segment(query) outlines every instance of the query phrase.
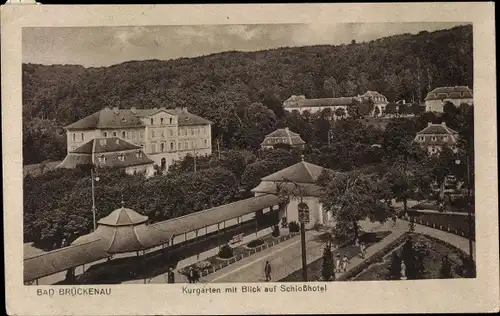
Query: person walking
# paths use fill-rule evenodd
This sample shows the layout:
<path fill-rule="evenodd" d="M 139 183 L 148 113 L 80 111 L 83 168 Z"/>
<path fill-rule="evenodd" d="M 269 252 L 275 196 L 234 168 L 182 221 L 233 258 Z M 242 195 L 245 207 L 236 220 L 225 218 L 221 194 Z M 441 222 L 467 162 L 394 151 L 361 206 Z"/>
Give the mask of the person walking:
<path fill-rule="evenodd" d="M 335 263 L 335 271 L 336 273 L 340 272 L 341 268 L 341 260 L 340 253 L 338 253 L 336 254 Z"/>
<path fill-rule="evenodd" d="M 347 266 L 349 261 L 347 256 L 345 255 L 344 254 L 342 261 L 342 268 L 343 272 L 346 272 L 347 270 Z"/>
<path fill-rule="evenodd" d="M 360 243 L 360 254 L 361 258 L 363 258 L 364 259 L 366 255 L 366 247 L 365 243 Z"/>
<path fill-rule="evenodd" d="M 172 267 L 170 267 L 168 273 L 168 275 L 167 280 L 168 278 L 168 283 L 175 283 L 175 275 L 173 270 Z"/>
<path fill-rule="evenodd" d="M 269 262 L 270 261 L 266 261 L 264 269 L 265 274 L 266 282 L 271 281 L 271 266 Z"/>
<path fill-rule="evenodd" d="M 190 267 L 188 275 L 188 279 L 189 283 L 195 283 L 196 275 L 195 277 L 195 272 L 193 268 L 194 267 Z"/>

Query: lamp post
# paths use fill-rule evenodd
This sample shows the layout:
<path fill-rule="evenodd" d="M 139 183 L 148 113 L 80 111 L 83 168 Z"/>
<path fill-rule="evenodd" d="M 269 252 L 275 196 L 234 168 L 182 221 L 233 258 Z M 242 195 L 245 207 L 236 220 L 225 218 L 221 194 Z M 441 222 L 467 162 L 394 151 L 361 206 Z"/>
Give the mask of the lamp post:
<path fill-rule="evenodd" d="M 96 228 L 96 216 L 95 197 L 95 188 L 94 181 L 98 182 L 99 180 L 99 176 L 98 178 L 97 171 L 94 176 L 94 166 L 92 166 L 91 169 L 91 173 L 92 191 L 92 204 L 93 222 L 93 229 L 95 232 Z"/>
<path fill-rule="evenodd" d="M 473 253 L 472 229 L 472 225 L 471 202 L 471 185 L 470 176 L 469 161 L 467 153 L 465 156 L 466 173 L 467 189 L 467 199 L 466 197 L 467 205 L 467 209 L 468 227 L 469 233 L 468 231 L 469 249 L 469 257 L 471 264 L 474 262 Z M 455 161 L 456 165 L 460 165 L 461 163 L 460 159 L 457 158 Z"/>
<path fill-rule="evenodd" d="M 303 200 L 303 193 L 299 184 L 294 181 L 288 179 L 284 179 L 277 184 L 276 194 L 279 195 L 284 193 L 281 190 L 283 184 L 290 183 L 294 185 L 299 194 L 293 193 L 289 194 L 295 197 L 298 196 L 300 201 L 298 205 L 298 219 L 300 223 L 301 245 L 302 274 L 303 281 L 306 282 L 307 280 L 307 266 L 306 253 L 305 230 L 305 223 L 309 223 L 309 208 L 307 204 Z M 286 208 L 288 203 L 286 203 Z"/>

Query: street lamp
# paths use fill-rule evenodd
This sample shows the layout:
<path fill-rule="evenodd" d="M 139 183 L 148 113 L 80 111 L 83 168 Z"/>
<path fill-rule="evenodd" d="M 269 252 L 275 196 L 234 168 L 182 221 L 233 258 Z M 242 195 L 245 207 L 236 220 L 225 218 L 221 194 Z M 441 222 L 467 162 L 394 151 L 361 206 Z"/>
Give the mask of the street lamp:
<path fill-rule="evenodd" d="M 96 216 L 95 197 L 95 188 L 94 181 L 98 182 L 99 181 L 99 177 L 97 174 L 97 170 L 94 176 L 94 166 L 92 166 L 91 169 L 91 173 L 92 191 L 92 204 L 93 222 L 93 229 L 95 232 L 96 228 Z"/>
<path fill-rule="evenodd" d="M 471 183 L 470 179 L 469 160 L 467 154 L 465 156 L 466 173 L 467 185 L 467 199 L 466 197 L 467 205 L 468 228 L 469 232 L 468 234 L 469 244 L 469 257 L 471 264 L 474 262 L 473 254 L 472 233 L 472 224 L 471 203 Z M 460 159 L 456 158 L 455 163 L 456 165 L 460 165 L 461 163 Z"/>
<path fill-rule="evenodd" d="M 289 194 L 295 197 L 299 197 L 300 201 L 298 205 L 298 219 L 300 223 L 301 245 L 302 273 L 303 281 L 306 282 L 307 280 L 307 266 L 306 253 L 305 230 L 305 223 L 309 223 L 309 208 L 307 204 L 303 200 L 303 193 L 299 184 L 292 180 L 286 179 L 285 178 L 277 184 L 276 194 L 280 196 L 281 186 L 286 183 L 290 183 L 294 185 L 298 192 L 298 195 L 294 192 Z M 284 203 L 286 208 L 288 203 Z"/>

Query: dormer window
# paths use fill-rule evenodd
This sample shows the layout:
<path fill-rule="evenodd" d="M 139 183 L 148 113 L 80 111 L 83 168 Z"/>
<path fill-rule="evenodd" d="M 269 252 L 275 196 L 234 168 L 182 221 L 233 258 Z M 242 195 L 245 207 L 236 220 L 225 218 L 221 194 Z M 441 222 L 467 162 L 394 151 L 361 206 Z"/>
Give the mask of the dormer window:
<path fill-rule="evenodd" d="M 423 136 L 419 136 L 419 139 L 420 141 L 424 141 L 425 137 Z"/>
<path fill-rule="evenodd" d="M 104 155 L 100 155 L 98 158 L 99 163 L 101 164 L 105 164 L 106 162 L 106 157 Z"/>
<path fill-rule="evenodd" d="M 448 141 L 448 136 L 443 136 L 442 139 L 444 141 Z"/>
<path fill-rule="evenodd" d="M 142 151 L 140 151 L 136 153 L 136 157 L 139 159 L 142 159 L 143 155 Z"/>
<path fill-rule="evenodd" d="M 431 141 L 435 142 L 437 139 L 437 137 L 436 136 L 432 136 L 431 139 Z"/>
<path fill-rule="evenodd" d="M 125 155 L 123 153 L 119 153 L 118 155 L 118 159 L 123 162 L 125 159 Z"/>

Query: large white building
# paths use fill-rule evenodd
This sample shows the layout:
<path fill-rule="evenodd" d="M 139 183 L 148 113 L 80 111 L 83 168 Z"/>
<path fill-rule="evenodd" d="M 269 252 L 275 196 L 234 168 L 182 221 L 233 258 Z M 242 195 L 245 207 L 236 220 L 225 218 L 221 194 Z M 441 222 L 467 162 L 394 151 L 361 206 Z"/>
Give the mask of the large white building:
<path fill-rule="evenodd" d="M 376 91 L 367 91 L 365 94 L 351 97 L 307 99 L 304 95 L 293 95 L 282 103 L 285 110 L 291 112 L 295 110 L 299 111 L 301 114 L 305 111 L 309 111 L 311 113 L 319 112 L 327 108 L 331 109 L 334 114 L 337 109 L 343 109 L 346 116 L 348 115 L 347 110 L 349 106 L 352 106 L 355 102 L 372 101 L 374 105 L 374 108 L 371 114 L 375 116 L 383 115 L 385 112 L 385 108 L 388 103 L 387 98 L 383 95 Z"/>
<path fill-rule="evenodd" d="M 453 103 L 454 105 L 458 107 L 462 104 L 466 104 L 473 105 L 473 95 L 471 90 L 466 86 L 456 86 L 454 87 L 439 87 L 429 92 L 425 98 L 426 112 L 436 112 L 441 113 L 443 112 L 444 104 L 447 102 Z"/>
<path fill-rule="evenodd" d="M 126 141 L 141 147 L 146 154 L 163 170 L 167 170 L 168 166 L 190 154 L 194 156 L 211 155 L 211 126 L 212 122 L 191 113 L 185 108 L 165 109 L 167 108 L 139 109 L 134 108 L 128 109 L 106 108 L 65 127 L 67 134 L 67 148 L 68 154 L 90 140 L 97 138 L 103 138 L 118 137 Z"/>

